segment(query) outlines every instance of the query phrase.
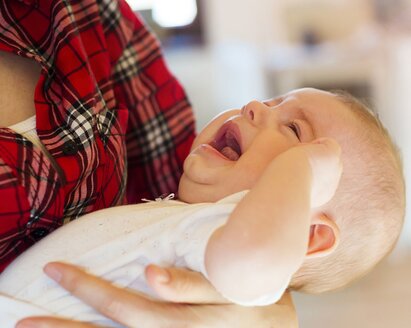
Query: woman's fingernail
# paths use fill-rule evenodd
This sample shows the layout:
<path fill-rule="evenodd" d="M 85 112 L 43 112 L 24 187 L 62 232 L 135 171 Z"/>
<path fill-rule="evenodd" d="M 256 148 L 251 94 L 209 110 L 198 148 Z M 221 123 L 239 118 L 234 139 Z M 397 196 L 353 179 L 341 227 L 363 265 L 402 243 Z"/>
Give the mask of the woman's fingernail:
<path fill-rule="evenodd" d="M 166 269 L 158 267 L 155 267 L 156 275 L 156 280 L 161 283 L 165 284 L 170 282 L 171 278 L 171 276 L 169 272 Z"/>
<path fill-rule="evenodd" d="M 27 320 L 22 321 L 18 322 L 16 326 L 14 327 L 17 328 L 34 328 L 39 327 L 36 324 L 31 321 Z"/>
<path fill-rule="evenodd" d="M 54 265 L 46 265 L 44 268 L 44 272 L 51 278 L 57 282 L 61 282 L 60 281 L 62 277 L 62 273 L 54 267 L 52 266 Z"/>

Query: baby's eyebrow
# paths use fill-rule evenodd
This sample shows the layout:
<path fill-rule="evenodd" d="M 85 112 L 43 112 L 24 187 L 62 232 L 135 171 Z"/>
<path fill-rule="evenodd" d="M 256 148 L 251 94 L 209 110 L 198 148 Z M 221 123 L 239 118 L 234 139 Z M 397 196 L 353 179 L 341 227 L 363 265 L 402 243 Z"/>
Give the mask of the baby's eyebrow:
<path fill-rule="evenodd" d="M 279 96 L 272 98 L 262 101 L 262 103 L 268 106 L 275 106 L 279 104 L 283 101 L 284 97 L 285 96 Z"/>

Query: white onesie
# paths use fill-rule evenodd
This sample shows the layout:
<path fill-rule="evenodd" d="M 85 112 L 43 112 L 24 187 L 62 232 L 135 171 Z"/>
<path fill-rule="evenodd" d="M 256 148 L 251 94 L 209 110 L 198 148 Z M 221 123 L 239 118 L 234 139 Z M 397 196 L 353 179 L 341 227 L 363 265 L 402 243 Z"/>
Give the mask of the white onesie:
<path fill-rule="evenodd" d="M 76 264 L 85 268 L 90 272 L 123 286 L 138 290 L 155 297 L 145 282 L 144 270 L 147 264 L 153 263 L 165 266 L 181 266 L 200 272 L 207 276 L 204 264 L 205 251 L 209 237 L 219 227 L 225 223 L 230 214 L 247 191 L 226 197 L 216 203 L 189 204 L 172 200 L 164 200 L 135 205 L 121 206 L 98 211 L 84 216 L 58 229 L 32 247 L 15 260 L 0 276 L 0 321 L 3 328 L 14 327 L 17 321 L 30 315 L 56 315 L 113 327 L 119 326 L 101 315 L 65 291 L 43 273 L 42 269 L 46 263 L 57 260 Z M 278 300 L 287 286 L 274 295 L 266 295 L 255 304 L 249 303 L 245 305 L 260 305 L 271 304 Z"/>

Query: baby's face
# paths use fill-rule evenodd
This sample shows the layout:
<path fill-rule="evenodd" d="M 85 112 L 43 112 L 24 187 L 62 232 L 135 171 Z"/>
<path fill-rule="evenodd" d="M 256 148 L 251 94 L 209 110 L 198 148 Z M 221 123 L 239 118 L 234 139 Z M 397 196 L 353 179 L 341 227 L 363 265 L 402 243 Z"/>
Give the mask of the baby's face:
<path fill-rule="evenodd" d="M 349 145 L 354 134 L 349 131 L 358 128 L 358 124 L 352 112 L 334 95 L 324 91 L 313 89 L 300 89 L 277 98 L 263 102 L 253 101 L 241 108 L 227 111 L 214 118 L 199 134 L 193 144 L 192 149 L 184 164 L 184 173 L 180 181 L 179 190 L 180 199 L 190 203 L 215 201 L 230 194 L 246 189 L 250 189 L 268 166 L 277 156 L 285 151 L 302 143 L 308 143 L 320 137 L 330 137 L 336 139 L 342 147 L 344 157 L 344 145 Z"/>

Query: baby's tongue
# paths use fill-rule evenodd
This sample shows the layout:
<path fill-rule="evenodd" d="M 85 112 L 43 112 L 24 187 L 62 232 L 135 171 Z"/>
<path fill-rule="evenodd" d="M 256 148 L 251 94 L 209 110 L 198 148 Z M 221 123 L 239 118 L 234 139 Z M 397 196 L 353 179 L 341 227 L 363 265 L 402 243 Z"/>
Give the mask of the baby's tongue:
<path fill-rule="evenodd" d="M 222 154 L 229 159 L 233 161 L 237 161 L 239 157 L 238 153 L 231 148 L 232 147 L 226 146 L 221 151 Z"/>

